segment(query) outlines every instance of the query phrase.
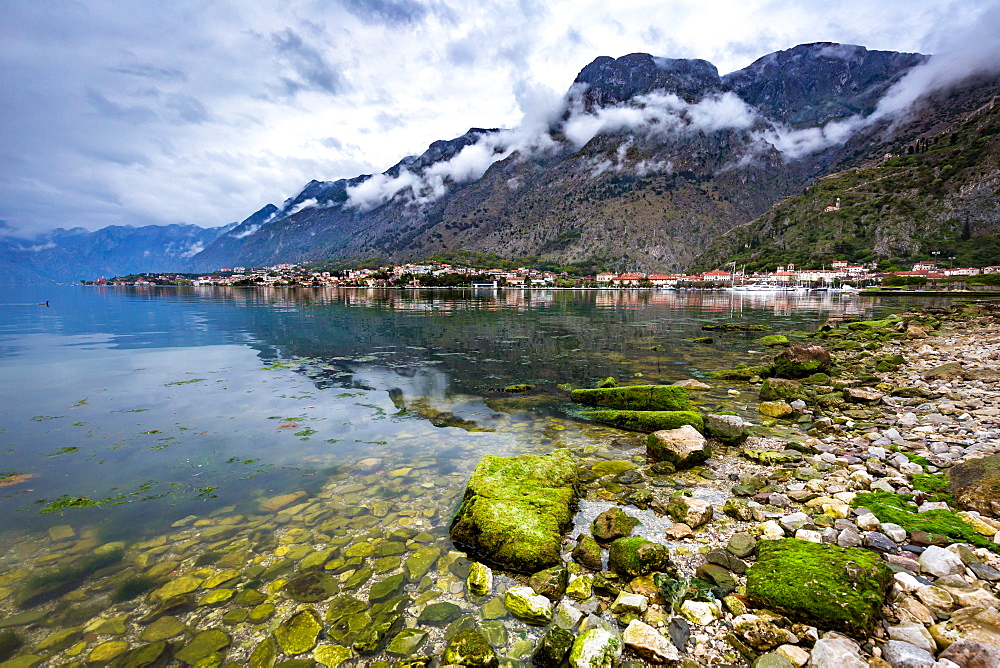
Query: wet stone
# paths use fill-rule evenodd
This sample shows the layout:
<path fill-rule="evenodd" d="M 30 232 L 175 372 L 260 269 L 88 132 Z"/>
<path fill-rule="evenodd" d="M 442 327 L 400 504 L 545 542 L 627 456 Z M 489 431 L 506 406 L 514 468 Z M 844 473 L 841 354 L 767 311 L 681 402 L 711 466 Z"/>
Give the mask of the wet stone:
<path fill-rule="evenodd" d="M 304 653 L 312 649 L 316 644 L 319 635 L 323 628 L 319 615 L 311 607 L 298 612 L 279 625 L 274 632 L 275 638 L 282 652 L 288 655 L 295 655 Z"/>
<path fill-rule="evenodd" d="M 487 620 L 495 619 L 499 619 L 507 615 L 507 610 L 502 598 L 504 597 L 498 596 L 491 599 L 483 605 L 480 611 L 483 618 Z"/>
<path fill-rule="evenodd" d="M 267 596 L 253 589 L 244 589 L 236 594 L 232 601 L 233 604 L 239 606 L 255 606 L 265 601 Z"/>
<path fill-rule="evenodd" d="M 737 574 L 743 574 L 748 567 L 747 563 L 735 556 L 724 550 L 716 549 L 709 552 L 706 556 L 706 561 L 710 564 L 714 564 L 733 572 Z"/>
<path fill-rule="evenodd" d="M 371 552 L 371 556 L 375 557 L 398 556 L 404 554 L 407 550 L 405 544 L 401 542 L 386 542 L 378 545 Z"/>
<path fill-rule="evenodd" d="M 185 663 L 193 665 L 219 651 L 228 647 L 231 641 L 230 636 L 220 629 L 210 629 L 199 633 L 184 647 L 176 653 L 175 658 Z"/>
<path fill-rule="evenodd" d="M 427 637 L 428 632 L 417 629 L 405 629 L 393 637 L 386 647 L 386 652 L 396 655 L 406 657 L 413 655 Z"/>
<path fill-rule="evenodd" d="M 144 629 L 139 637 L 143 641 L 152 643 L 169 639 L 179 635 L 187 629 L 186 625 L 173 616 L 165 615 L 156 620 Z"/>
<path fill-rule="evenodd" d="M 88 663 L 105 664 L 110 662 L 128 651 L 130 647 L 127 642 L 119 640 L 115 640 L 102 643 L 96 646 L 88 656 Z"/>
<path fill-rule="evenodd" d="M 574 635 L 568 631 L 558 627 L 553 627 L 543 637 L 537 648 L 533 657 L 533 663 L 538 668 L 557 668 L 562 665 L 569 652 L 574 640 Z"/>
<path fill-rule="evenodd" d="M 247 621 L 253 624 L 261 624 L 270 620 L 273 616 L 276 609 L 274 605 L 269 603 L 262 603 L 251 610 L 248 616 Z"/>
<path fill-rule="evenodd" d="M 271 668 L 274 664 L 278 652 L 276 643 L 272 637 L 267 637 L 256 646 L 249 656 L 248 663 L 249 668 Z"/>
<path fill-rule="evenodd" d="M 486 639 L 481 633 L 472 629 L 467 629 L 455 634 L 446 647 L 441 661 L 446 664 L 455 664 L 479 668 L 492 668 L 498 665 L 498 660 L 495 652 Z"/>
<path fill-rule="evenodd" d="M 564 564 L 560 564 L 534 574 L 529 580 L 529 586 L 537 593 L 553 601 L 558 601 L 565 593 L 568 583 L 568 578 L 569 574 Z"/>
<path fill-rule="evenodd" d="M 350 614 L 361 612 L 367 609 L 367 605 L 363 601 L 348 595 L 340 595 L 331 600 L 328 605 L 325 618 L 327 623 L 331 624 L 343 617 Z"/>
<path fill-rule="evenodd" d="M 405 570 L 411 582 L 415 582 L 421 579 L 428 573 L 440 556 L 441 552 L 441 548 L 430 546 L 425 546 L 418 549 L 405 560 Z"/>
<path fill-rule="evenodd" d="M 458 605 L 448 602 L 440 602 L 438 603 L 433 603 L 425 607 L 418 619 L 418 624 L 436 626 L 443 626 L 449 623 L 455 619 L 461 614 L 462 610 Z"/>
<path fill-rule="evenodd" d="M 356 571 L 343 582 L 343 588 L 347 590 L 355 590 L 357 589 L 371 578 L 374 572 L 371 568 L 361 568 Z"/>
<path fill-rule="evenodd" d="M 114 668 L 145 668 L 156 665 L 162 665 L 165 661 L 169 653 L 170 645 L 164 641 L 160 641 L 138 647 L 119 657 L 112 664 Z"/>
<path fill-rule="evenodd" d="M 282 592 L 286 597 L 299 602 L 310 603 L 324 600 L 338 592 L 338 586 L 336 580 L 331 576 L 319 571 L 308 571 L 289 580 L 282 588 Z"/>
<path fill-rule="evenodd" d="M 602 570 L 601 548 L 594 538 L 585 534 L 581 534 L 578 539 L 576 547 L 572 550 L 572 559 L 581 565 L 594 570 Z"/>
<path fill-rule="evenodd" d="M 370 589 L 368 598 L 369 602 L 374 602 L 383 600 L 392 597 L 401 591 L 406 580 L 406 576 L 402 573 L 398 573 L 373 584 Z"/>
<path fill-rule="evenodd" d="M 242 608 L 236 608 L 225 612 L 221 619 L 222 622 L 227 625 L 236 625 L 245 622 L 249 615 L 249 611 Z"/>
<path fill-rule="evenodd" d="M 354 657 L 354 652 L 349 648 L 341 645 L 329 644 L 324 644 L 316 647 L 313 653 L 314 659 L 321 665 L 331 668 L 335 668 L 350 659 Z"/>

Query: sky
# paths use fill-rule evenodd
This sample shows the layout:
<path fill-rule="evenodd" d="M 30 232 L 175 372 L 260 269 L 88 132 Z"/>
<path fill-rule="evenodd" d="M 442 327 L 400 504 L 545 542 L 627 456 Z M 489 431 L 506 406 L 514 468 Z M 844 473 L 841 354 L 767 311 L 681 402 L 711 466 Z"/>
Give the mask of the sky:
<path fill-rule="evenodd" d="M 829 41 L 897 51 L 943 54 L 962 49 L 970 33 L 1000 35 L 1000 13 L 997 0 L 673 0 L 331 0 L 174 0 L 170 2 L 81 0 L 0 0 L 0 189 L 0 217 L 6 233 L 29 236 L 56 228 L 182 223 L 215 226 L 241 220 L 269 202 L 280 205 L 312 179 L 329 180 L 382 172 L 406 155 L 419 154 L 434 140 L 455 138 L 471 127 L 516 128 L 549 108 L 564 95 L 578 72 L 596 57 L 645 52 L 662 57 L 707 59 L 723 74 L 744 67 L 762 55 L 808 42 Z"/>

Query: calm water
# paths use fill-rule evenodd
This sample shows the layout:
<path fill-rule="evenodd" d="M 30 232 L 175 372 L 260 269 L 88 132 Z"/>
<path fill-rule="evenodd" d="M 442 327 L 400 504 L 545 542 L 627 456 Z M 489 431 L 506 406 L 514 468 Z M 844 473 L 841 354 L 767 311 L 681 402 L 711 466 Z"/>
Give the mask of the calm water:
<path fill-rule="evenodd" d="M 878 315 L 901 308 L 900 298 L 760 296 L 701 292 L 547 291 L 496 293 L 346 290 L 19 288 L 0 288 L 0 476 L 23 475 L 0 493 L 0 605 L 10 613 L 15 586 L 3 571 L 52 562 L 51 550 L 71 554 L 110 540 L 154 542 L 182 518 L 271 526 L 261 501 L 299 490 L 339 508 L 366 506 L 375 516 L 360 527 L 369 533 L 405 526 L 428 531 L 447 549 L 447 528 L 469 473 L 484 453 L 544 452 L 562 446 L 606 452 L 620 432 L 581 421 L 555 385 L 591 386 L 608 375 L 637 382 L 672 382 L 764 355 L 753 334 L 707 333 L 702 325 L 733 321 L 770 325 L 777 331 L 811 330 L 830 317 Z M 696 398 L 707 408 L 751 411 L 721 388 Z M 538 386 L 530 395 L 508 395 L 496 390 L 514 382 Z M 68 527 L 76 544 L 46 533 L 52 527 Z M 708 334 L 715 338 L 711 346 L 686 340 Z M 317 523 L 335 511 L 316 510 Z"/>

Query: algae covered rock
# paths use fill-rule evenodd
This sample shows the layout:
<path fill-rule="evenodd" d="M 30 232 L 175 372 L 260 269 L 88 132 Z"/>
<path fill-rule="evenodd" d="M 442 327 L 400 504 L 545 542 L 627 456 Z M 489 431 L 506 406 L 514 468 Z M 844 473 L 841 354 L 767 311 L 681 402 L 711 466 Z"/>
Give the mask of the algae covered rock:
<path fill-rule="evenodd" d="M 466 585 L 468 589 L 473 595 L 480 596 L 485 596 L 489 594 L 493 586 L 494 579 L 492 570 L 487 566 L 478 562 L 474 562 L 470 564 L 469 573 L 467 577 Z"/>
<path fill-rule="evenodd" d="M 638 386 L 614 387 L 572 390 L 571 397 L 573 401 L 588 406 L 627 410 L 658 411 L 680 411 L 690 409 L 692 404 L 685 389 L 674 385 L 642 385 Z"/>
<path fill-rule="evenodd" d="M 951 467 L 948 472 L 949 484 L 949 491 L 954 497 L 959 507 L 966 510 L 974 510 L 991 517 L 1000 517 L 1000 455 L 989 456 L 970 460 Z"/>
<path fill-rule="evenodd" d="M 622 642 L 620 638 L 601 628 L 594 628 L 586 631 L 576 638 L 570 650 L 569 661 L 570 668 L 609 668 L 619 661 L 622 650 Z"/>
<path fill-rule="evenodd" d="M 472 474 L 462 503 L 451 526 L 452 541 L 470 552 L 511 570 L 524 573 L 532 573 L 560 563 L 561 535 L 571 524 L 577 500 L 577 474 L 573 457 L 567 449 L 560 449 L 543 456 L 525 455 L 510 457 L 486 455 Z"/>
<path fill-rule="evenodd" d="M 794 409 L 786 402 L 782 400 L 776 401 L 761 401 L 758 408 L 759 412 L 765 416 L 779 419 L 789 417 L 794 413 Z"/>
<path fill-rule="evenodd" d="M 228 647 L 231 642 L 230 635 L 219 629 L 209 629 L 196 634 L 188 644 L 175 654 L 176 659 L 185 663 L 192 665 Z"/>
<path fill-rule="evenodd" d="M 293 600 L 306 603 L 322 601 L 337 593 L 338 587 L 336 580 L 325 573 L 313 570 L 308 571 L 289 580 L 282 589 L 283 594 Z"/>
<path fill-rule="evenodd" d="M 664 461 L 670 463 L 678 470 L 687 469 L 705 462 L 711 455 L 711 450 L 705 437 L 696 429 L 690 425 L 684 425 L 675 429 L 660 430 L 650 434 L 647 439 L 647 455 L 656 461 Z"/>
<path fill-rule="evenodd" d="M 764 401 L 779 400 L 792 400 L 799 399 L 806 400 L 808 397 L 806 392 L 801 383 L 794 380 L 783 378 L 768 378 L 763 381 L 759 391 L 759 398 Z"/>
<path fill-rule="evenodd" d="M 568 570 L 564 564 L 561 563 L 557 565 L 539 572 L 532 575 L 529 581 L 529 585 L 536 593 L 554 601 L 561 599 L 565 592 L 569 581 L 569 575 Z"/>
<path fill-rule="evenodd" d="M 608 424 L 623 429 L 648 433 L 666 429 L 675 429 L 685 425 L 690 425 L 700 431 L 704 431 L 704 420 L 700 414 L 691 410 L 669 411 L 609 410 L 590 411 L 585 413 L 585 417 L 599 423 Z"/>
<path fill-rule="evenodd" d="M 498 659 L 494 650 L 483 635 L 478 631 L 471 629 L 466 629 L 458 632 L 451 639 L 446 647 L 442 656 L 442 663 L 474 667 L 492 668 L 499 665 Z"/>
<path fill-rule="evenodd" d="M 856 548 L 847 548 L 790 538 L 760 541 L 757 545 L 758 560 L 747 572 L 747 596 L 751 604 L 780 612 L 792 619 L 823 628 L 864 636 L 870 634 L 885 598 L 886 589 L 892 580 L 892 573 L 876 553 Z"/>
<path fill-rule="evenodd" d="M 533 664 L 538 668 L 559 668 L 566 658 L 574 642 L 573 633 L 554 625 L 544 636 L 538 646 L 533 656 Z"/>
<path fill-rule="evenodd" d="M 598 542 L 607 544 L 617 539 L 630 535 L 636 522 L 619 507 L 614 506 L 596 516 L 591 526 L 591 533 Z"/>
<path fill-rule="evenodd" d="M 609 568 L 620 575 L 632 578 L 657 572 L 666 572 L 673 566 L 667 547 L 640 537 L 629 537 L 616 540 L 611 544 L 609 554 Z"/>
<path fill-rule="evenodd" d="M 545 597 L 536 593 L 530 587 L 516 586 L 507 590 L 504 597 L 504 603 L 510 613 L 517 618 L 529 624 L 538 625 L 545 625 L 552 621 L 553 615 L 552 603 Z"/>
<path fill-rule="evenodd" d="M 593 537 L 582 533 L 578 538 L 577 544 L 572 553 L 572 558 L 579 564 L 593 570 L 601 570 L 603 566 L 602 562 L 600 546 Z"/>
<path fill-rule="evenodd" d="M 274 635 L 279 647 L 286 655 L 298 655 L 309 651 L 316 645 L 320 632 L 324 629 L 319 614 L 309 607 L 294 614 L 275 629 Z"/>
<path fill-rule="evenodd" d="M 818 372 L 826 372 L 832 365 L 833 361 L 830 353 L 821 346 L 814 344 L 794 345 L 776 355 L 773 364 L 774 374 L 784 378 L 804 378 Z"/>

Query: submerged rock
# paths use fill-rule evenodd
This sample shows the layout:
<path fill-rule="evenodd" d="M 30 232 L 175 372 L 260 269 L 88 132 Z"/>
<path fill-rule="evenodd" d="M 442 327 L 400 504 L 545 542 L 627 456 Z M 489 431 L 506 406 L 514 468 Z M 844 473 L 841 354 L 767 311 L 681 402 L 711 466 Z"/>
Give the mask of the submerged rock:
<path fill-rule="evenodd" d="M 588 406 L 627 410 L 656 411 L 681 411 L 690 409 L 692 404 L 685 389 L 675 385 L 642 385 L 634 386 L 573 390 L 571 396 L 573 401 Z"/>
<path fill-rule="evenodd" d="M 294 614 L 275 629 L 274 635 L 278 645 L 283 652 L 288 655 L 296 655 L 310 651 L 316 644 L 320 633 L 323 629 L 323 625 L 318 613 L 309 607 Z"/>
<path fill-rule="evenodd" d="M 790 538 L 760 541 L 757 545 L 758 560 L 747 572 L 747 596 L 752 605 L 778 611 L 792 619 L 827 629 L 832 629 L 860 635 L 870 634 L 885 598 L 886 591 L 893 574 L 876 553 L 856 548 L 845 548 Z"/>
<path fill-rule="evenodd" d="M 466 629 L 455 634 L 446 647 L 442 656 L 442 663 L 473 667 L 492 668 L 499 664 L 495 651 L 482 634 L 474 629 Z"/>
<path fill-rule="evenodd" d="M 832 365 L 833 361 L 830 353 L 821 346 L 815 344 L 794 345 L 775 356 L 774 363 L 774 371 L 775 375 L 786 378 L 804 378 L 818 372 L 826 372 Z"/>
<path fill-rule="evenodd" d="M 560 449 L 543 456 L 525 455 L 513 457 L 485 456 L 472 474 L 462 503 L 451 526 L 452 541 L 473 553 L 516 572 L 533 573 L 559 563 L 562 534 L 571 524 L 577 497 L 575 461 L 568 450 Z"/>
<path fill-rule="evenodd" d="M 591 525 L 591 532 L 594 538 L 600 543 L 607 544 L 617 539 L 630 535 L 635 526 L 635 521 L 619 507 L 614 506 L 596 516 Z"/>
<path fill-rule="evenodd" d="M 665 429 L 674 429 L 686 425 L 691 425 L 700 431 L 704 430 L 704 421 L 700 414 L 694 411 L 649 411 L 627 410 L 609 410 L 588 411 L 584 416 L 599 423 L 608 424 L 622 429 L 649 433 Z"/>
<path fill-rule="evenodd" d="M 577 544 L 573 550 L 571 555 L 574 561 L 592 570 L 601 570 L 603 566 L 600 546 L 593 537 L 582 533 L 578 538 Z"/>

